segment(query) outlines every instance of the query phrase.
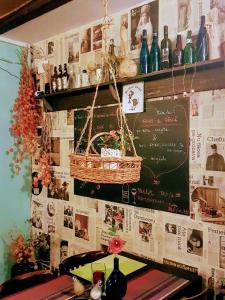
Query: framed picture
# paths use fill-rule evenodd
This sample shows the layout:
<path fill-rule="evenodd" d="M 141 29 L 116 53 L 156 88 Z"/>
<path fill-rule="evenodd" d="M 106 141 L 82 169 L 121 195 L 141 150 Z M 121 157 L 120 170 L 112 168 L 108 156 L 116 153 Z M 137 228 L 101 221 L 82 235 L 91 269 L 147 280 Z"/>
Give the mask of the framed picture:
<path fill-rule="evenodd" d="M 159 17 L 159 2 L 160 1 L 156 0 L 147 4 L 131 9 L 131 14 L 130 12 L 131 20 L 131 32 L 130 41 L 131 39 L 130 49 L 131 51 L 137 49 L 141 48 L 141 39 L 143 32 L 144 29 L 147 30 L 147 39 L 148 45 L 151 45 L 153 36 L 153 28 L 158 29 Z"/>
<path fill-rule="evenodd" d="M 80 49 L 79 38 L 79 32 L 78 34 L 77 32 L 65 37 L 65 48 L 66 62 L 70 64 L 71 63 L 79 62 Z"/>
<path fill-rule="evenodd" d="M 137 83 L 125 85 L 123 86 L 123 90 L 122 105 L 124 113 L 136 113 L 143 112 L 144 110 L 144 82 L 139 82 Z"/>
<path fill-rule="evenodd" d="M 101 31 L 102 24 L 99 24 L 93 27 L 93 48 L 91 49 L 95 50 L 103 48 L 102 47 L 102 29 Z"/>

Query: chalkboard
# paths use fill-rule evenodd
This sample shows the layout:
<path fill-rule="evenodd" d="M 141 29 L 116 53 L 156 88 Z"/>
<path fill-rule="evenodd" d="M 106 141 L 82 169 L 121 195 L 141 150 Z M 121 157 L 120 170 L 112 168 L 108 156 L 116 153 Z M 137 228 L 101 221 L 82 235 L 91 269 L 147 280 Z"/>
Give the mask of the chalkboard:
<path fill-rule="evenodd" d="M 133 131 L 135 138 L 135 147 L 138 155 L 143 157 L 140 181 L 136 183 L 120 185 L 110 184 L 97 184 L 75 180 L 74 189 L 74 193 L 80 195 L 143 207 L 172 212 L 175 213 L 189 215 L 189 100 L 186 98 L 180 98 L 176 100 L 164 100 L 150 101 L 146 103 L 146 110 L 142 113 L 126 115 L 129 127 Z M 117 117 L 117 106 L 96 108 L 94 113 L 93 128 L 93 135 L 100 132 L 118 129 Z M 74 117 L 74 130 L 75 146 L 85 123 L 87 115 L 87 110 L 76 111 Z M 86 133 L 79 149 L 82 153 L 86 147 L 87 139 Z M 94 146 L 98 150 L 98 145 Z"/>

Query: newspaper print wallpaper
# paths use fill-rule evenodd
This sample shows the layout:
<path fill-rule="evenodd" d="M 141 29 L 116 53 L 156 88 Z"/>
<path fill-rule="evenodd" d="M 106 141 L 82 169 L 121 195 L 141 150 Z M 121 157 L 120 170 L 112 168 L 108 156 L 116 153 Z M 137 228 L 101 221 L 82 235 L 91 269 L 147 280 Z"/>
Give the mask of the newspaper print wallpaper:
<path fill-rule="evenodd" d="M 220 278 L 225 277 L 225 172 L 224 164 L 225 152 L 225 90 L 217 90 L 190 94 L 190 204 L 191 212 L 190 216 L 182 216 L 172 213 L 138 207 L 80 196 L 74 194 L 74 181 L 69 175 L 69 160 L 68 156 L 74 149 L 74 136 L 73 111 L 63 111 L 51 113 L 53 128 L 51 140 L 52 146 L 52 181 L 48 188 L 39 187 L 33 190 L 31 211 L 33 232 L 37 236 L 46 235 L 47 246 L 39 252 L 41 259 L 51 259 L 51 265 L 57 267 L 58 263 L 67 256 L 86 251 L 100 248 L 107 244 L 111 234 L 118 234 L 126 241 L 125 250 L 140 255 L 150 258 L 162 263 L 174 265 L 200 274 L 206 279 L 211 275 L 215 280 L 215 285 L 219 284 Z M 41 42 L 34 46 L 44 49 L 46 56 L 35 61 L 37 68 L 46 59 L 52 64 L 57 65 L 65 62 L 75 64 L 75 68 L 86 67 L 89 62 L 100 60 L 99 49 L 101 45 L 101 36 L 97 35 L 99 21 Z M 167 24 L 169 28 L 169 34 L 174 44 L 177 31 L 181 31 L 184 43 L 187 28 L 191 28 L 195 35 L 198 31 L 200 14 L 206 14 L 208 22 L 214 23 L 212 11 L 219 13 L 220 18 L 224 18 L 224 11 L 225 6 L 222 1 L 213 2 L 209 0 L 201 1 L 159 0 L 159 41 L 162 37 L 163 25 Z M 131 42 L 131 26 L 131 10 L 136 11 L 132 7 L 113 16 L 112 36 L 117 46 L 122 45 L 126 51 L 132 47 L 125 42 Z M 224 38 L 223 33 L 224 19 L 215 24 L 214 28 L 219 36 L 219 52 L 211 48 L 211 58 L 217 58 L 224 54 L 223 49 Z M 98 49 L 90 52 L 90 43 L 87 49 L 81 48 L 82 37 L 84 32 L 89 32 L 94 27 L 95 38 L 91 40 L 96 45 L 91 45 L 91 49 Z M 138 57 L 139 50 L 137 40 L 130 53 L 130 57 Z M 38 170 L 33 158 L 33 178 L 37 175 Z M 210 48 L 216 41 L 216 37 L 211 35 Z M 40 81 L 44 84 L 44 77 L 40 69 Z M 172 12 L 175 17 L 171 19 L 168 11 Z M 123 31 L 122 39 L 119 33 L 121 26 Z M 54 48 L 48 51 L 50 41 Z M 127 19 L 128 26 L 122 27 Z M 122 217 L 116 219 L 117 214 Z"/>

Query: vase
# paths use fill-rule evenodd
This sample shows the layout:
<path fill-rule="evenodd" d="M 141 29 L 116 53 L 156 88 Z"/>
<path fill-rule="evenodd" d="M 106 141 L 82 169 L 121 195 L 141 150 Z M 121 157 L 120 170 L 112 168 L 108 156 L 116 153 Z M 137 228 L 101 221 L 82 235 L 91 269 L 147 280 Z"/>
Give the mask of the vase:
<path fill-rule="evenodd" d="M 125 276 L 119 269 L 119 259 L 118 257 L 114 257 L 114 267 L 112 272 L 108 278 L 106 282 L 106 299 L 109 300 L 120 300 L 125 296 L 127 288 L 127 280 Z"/>

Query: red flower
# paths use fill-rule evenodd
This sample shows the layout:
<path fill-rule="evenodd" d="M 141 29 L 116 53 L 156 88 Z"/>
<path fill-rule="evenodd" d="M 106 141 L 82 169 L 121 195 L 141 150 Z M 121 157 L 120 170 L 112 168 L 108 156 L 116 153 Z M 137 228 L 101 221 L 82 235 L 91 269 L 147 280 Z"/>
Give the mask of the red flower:
<path fill-rule="evenodd" d="M 118 237 L 114 237 L 111 239 L 109 241 L 108 251 L 111 253 L 117 254 L 121 252 L 123 247 L 125 243 L 125 241 L 121 239 L 121 238 L 117 236 Z"/>
<path fill-rule="evenodd" d="M 121 213 L 117 213 L 114 217 L 114 220 L 117 221 L 122 221 L 123 219 L 123 217 Z"/>

